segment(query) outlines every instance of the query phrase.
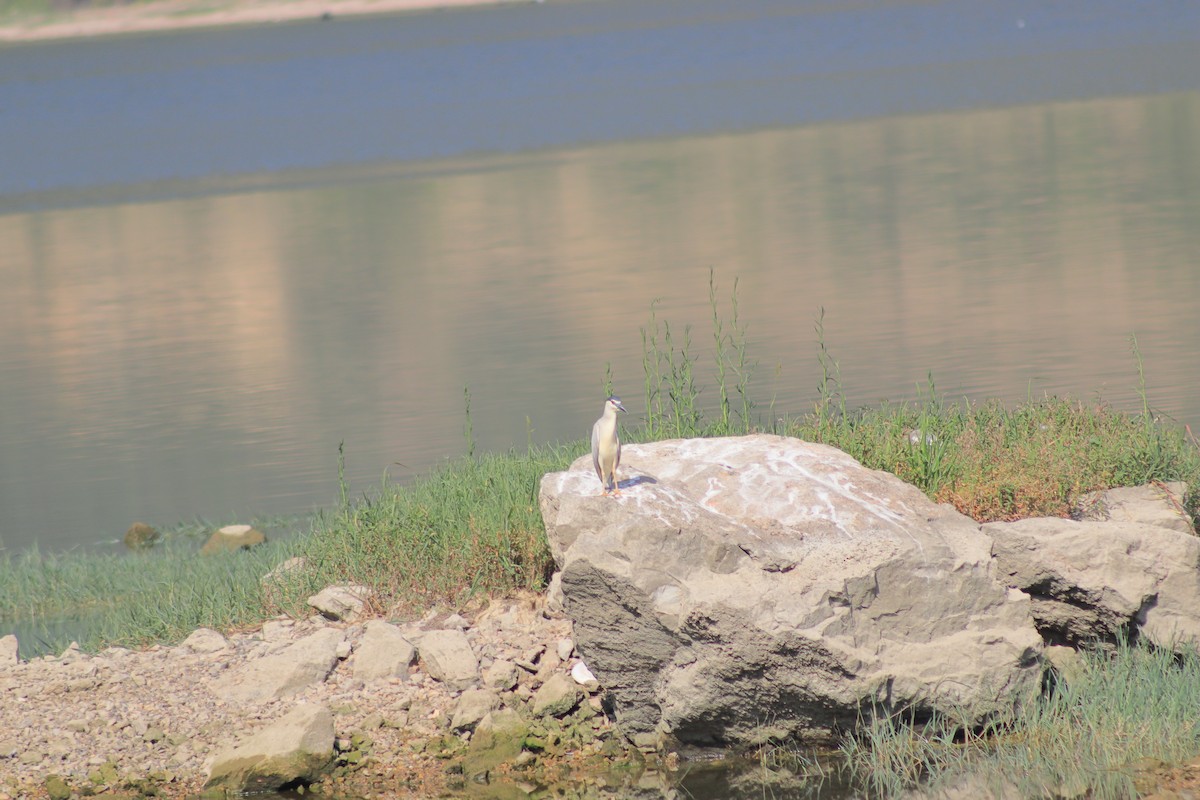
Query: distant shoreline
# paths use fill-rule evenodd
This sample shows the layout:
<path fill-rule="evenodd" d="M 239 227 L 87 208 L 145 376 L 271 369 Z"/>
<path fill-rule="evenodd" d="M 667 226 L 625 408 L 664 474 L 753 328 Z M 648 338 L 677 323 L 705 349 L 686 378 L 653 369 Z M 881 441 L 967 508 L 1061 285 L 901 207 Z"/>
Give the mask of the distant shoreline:
<path fill-rule="evenodd" d="M 13 43 L 88 38 L 120 34 L 295 21 L 439 9 L 513 2 L 537 2 L 541 0 L 269 0 L 265 2 L 248 2 L 244 0 L 225 0 L 215 3 L 210 0 L 157 0 L 104 7 L 83 7 L 75 10 L 42 14 L 32 13 L 0 21 L 0 43 Z"/>

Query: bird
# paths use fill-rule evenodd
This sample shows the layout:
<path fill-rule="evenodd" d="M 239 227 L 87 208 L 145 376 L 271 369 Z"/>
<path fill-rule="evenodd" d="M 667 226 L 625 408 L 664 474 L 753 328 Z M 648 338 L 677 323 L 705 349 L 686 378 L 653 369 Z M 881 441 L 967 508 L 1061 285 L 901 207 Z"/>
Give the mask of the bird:
<path fill-rule="evenodd" d="M 616 471 L 620 463 L 621 447 L 618 431 L 617 410 L 628 413 L 618 397 L 612 395 L 606 399 L 602 415 L 593 425 L 591 439 L 593 464 L 603 488 L 602 496 L 616 496 L 621 494 L 617 484 Z"/>

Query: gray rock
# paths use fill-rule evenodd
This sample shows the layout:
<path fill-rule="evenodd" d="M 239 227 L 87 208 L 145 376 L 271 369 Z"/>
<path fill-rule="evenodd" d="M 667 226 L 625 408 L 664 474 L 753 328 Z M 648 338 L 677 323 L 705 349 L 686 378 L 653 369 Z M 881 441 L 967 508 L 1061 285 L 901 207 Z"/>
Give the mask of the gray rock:
<path fill-rule="evenodd" d="M 353 669 L 354 677 L 360 680 L 369 681 L 407 675 L 408 668 L 416 659 L 416 650 L 397 627 L 382 620 L 369 620 L 364 627 L 364 632 L 355 654 Z"/>
<path fill-rule="evenodd" d="M 546 595 L 546 612 L 553 616 L 560 616 L 564 614 L 565 610 L 562 589 L 562 582 L 561 571 L 556 571 L 553 574 L 548 585 Z"/>
<path fill-rule="evenodd" d="M 245 793 L 272 791 L 297 783 L 311 783 L 334 763 L 334 725 L 332 713 L 322 705 L 301 704 L 271 725 L 250 737 L 236 747 L 222 752 L 214 759 L 205 788 L 220 788 Z"/>
<path fill-rule="evenodd" d="M 1033 596 L 1033 614 L 1044 637 L 1057 644 L 1075 645 L 1098 639 L 1111 641 L 1125 628 L 1135 628 L 1157 646 L 1175 646 L 1184 642 L 1200 643 L 1200 538 L 1168 527 L 1135 523 L 1080 521 L 1052 518 L 1036 518 L 1004 523 L 988 523 L 982 529 L 994 539 L 993 550 L 999 568 L 1009 584 Z"/>
<path fill-rule="evenodd" d="M 556 648 L 556 652 L 559 658 L 560 662 L 569 659 L 574 651 L 574 643 L 572 639 L 568 638 L 563 638 L 558 641 Z"/>
<path fill-rule="evenodd" d="M 484 717 L 499 706 L 499 698 L 493 691 L 485 689 L 473 689 L 463 692 L 453 710 L 451 717 L 451 730 L 456 731 L 465 731 L 474 730 Z"/>
<path fill-rule="evenodd" d="M 328 619 L 351 621 L 360 617 L 371 592 L 369 587 L 358 585 L 333 585 L 325 588 L 319 593 L 308 598 L 307 603 Z"/>
<path fill-rule="evenodd" d="M 868 470 L 839 450 L 783 437 L 761 435 L 626 446 L 623 456 L 624 495 L 617 499 L 598 496 L 590 458 L 580 458 L 565 472 L 544 476 L 539 498 L 552 553 L 561 571 L 565 610 L 574 622 L 576 649 L 614 700 L 618 724 L 630 738 L 643 734 L 686 743 L 752 743 L 766 736 L 830 737 L 836 729 L 853 729 L 862 708 L 875 704 L 924 712 L 966 713 L 976 720 L 1010 713 L 1039 690 L 1041 641 L 1030 617 L 1030 598 L 999 583 L 988 540 L 976 523 L 887 473 Z"/>
<path fill-rule="evenodd" d="M 196 630 L 181 643 L 181 648 L 196 653 L 214 653 L 223 651 L 228 648 L 228 642 L 224 636 L 215 630 L 205 628 L 201 628 Z"/>
<path fill-rule="evenodd" d="M 209 685 L 217 696 L 227 698 L 235 702 L 259 702 L 291 695 L 313 684 L 323 682 L 337 663 L 337 646 L 343 639 L 343 632 L 335 629 L 324 629 L 316 632 L 287 646 L 275 653 L 250 662 L 236 669 L 231 676 Z"/>
<path fill-rule="evenodd" d="M 535 693 L 533 699 L 533 712 L 535 716 L 551 716 L 558 717 L 565 716 L 578 705 L 582 697 L 581 689 L 571 678 L 561 673 L 555 673 L 549 677 L 541 687 Z"/>
<path fill-rule="evenodd" d="M 200 551 L 202 555 L 212 555 L 217 553 L 250 548 L 266 542 L 266 536 L 261 532 L 248 525 L 229 525 L 221 528 L 212 534 Z"/>
<path fill-rule="evenodd" d="M 19 641 L 15 635 L 10 634 L 0 638 L 0 668 L 16 664 L 19 659 Z"/>
<path fill-rule="evenodd" d="M 1137 487 L 1121 487 L 1087 494 L 1077 503 L 1076 514 L 1078 519 L 1086 521 L 1109 521 L 1117 523 L 1138 523 L 1168 528 L 1186 534 L 1195 534 L 1194 522 L 1184 509 L 1183 502 L 1187 494 L 1187 484 L 1182 482 L 1148 484 Z"/>
<path fill-rule="evenodd" d="M 417 644 L 419 655 L 425 666 L 426 672 L 435 679 L 453 688 L 465 689 L 475 684 L 479 677 L 479 665 L 464 631 L 455 630 L 435 630 L 426 632 L 421 635 Z"/>
<path fill-rule="evenodd" d="M 521 754 L 523 742 L 529 731 L 528 724 L 512 709 L 500 709 L 488 713 L 479 724 L 472 738 L 463 764 L 465 777 L 473 782 L 505 763 L 512 762 Z"/>
<path fill-rule="evenodd" d="M 516 665 L 507 660 L 497 658 L 483 673 L 483 682 L 485 686 L 502 691 L 509 691 L 518 683 L 518 673 Z"/>

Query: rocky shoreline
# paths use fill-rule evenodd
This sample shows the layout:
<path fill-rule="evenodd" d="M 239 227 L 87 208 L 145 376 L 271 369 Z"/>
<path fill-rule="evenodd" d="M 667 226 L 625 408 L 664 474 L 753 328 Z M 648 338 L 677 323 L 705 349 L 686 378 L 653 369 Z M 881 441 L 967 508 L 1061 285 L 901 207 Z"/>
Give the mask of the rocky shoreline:
<path fill-rule="evenodd" d="M 622 498 L 598 497 L 588 457 L 542 479 L 539 502 L 557 572 L 545 594 L 525 593 L 464 610 L 432 610 L 416 621 L 374 618 L 369 587 L 332 585 L 307 600 L 314 613 L 303 619 L 276 618 L 250 631 L 197 630 L 177 645 L 86 654 L 73 645 L 60 655 L 20 662 L 16 637 L 0 638 L 0 800 L 101 796 L 216 797 L 310 786 L 340 798 L 424 797 L 460 793 L 493 797 L 672 797 L 690 793 L 682 775 L 704 769 L 690 756 L 754 751 L 771 743 L 835 743 L 870 705 L 948 714 L 971 725 L 1012 718 L 1034 701 L 1050 669 L 1069 686 L 1082 647 L 1113 645 L 1133 635 L 1157 649 L 1180 652 L 1200 640 L 1200 541 L 1183 503 L 1189 488 L 1180 482 L 1116 488 L 1084 497 L 1071 519 L 1039 518 L 980 525 L 886 473 L 867 470 L 839 450 L 780 437 L 761 435 L 632 445 Z M 745 780 L 805 780 L 802 773 L 762 766 Z M 1184 770 L 1141 771 L 1149 785 L 1190 779 Z M 286 561 L 265 582 L 303 564 Z"/>
<path fill-rule="evenodd" d="M 205 783 L 228 761 L 246 755 L 238 748 L 298 707 L 328 710 L 335 742 L 317 786 L 324 792 L 345 797 L 427 797 L 451 791 L 469 781 L 509 783 L 527 790 L 571 774 L 584 783 L 610 787 L 623 781 L 669 783 L 665 768 L 625 744 L 602 709 L 598 687 L 577 664 L 570 621 L 548 609 L 545 596 L 524 595 L 495 601 L 469 619 L 456 613 L 431 612 L 417 622 L 394 625 L 383 620 L 277 619 L 256 630 L 227 635 L 202 629 L 175 647 L 156 646 L 140 651 L 112 647 L 92 656 L 70 647 L 63 654 L 18 663 L 13 646 L 0 648 L 0 800 L 101 796 L 224 797 L 226 789 L 245 788 L 215 781 L 205 794 Z M 498 735 L 502 728 L 516 740 L 515 749 Z M 624 766 L 617 775 L 607 773 L 617 761 Z"/>

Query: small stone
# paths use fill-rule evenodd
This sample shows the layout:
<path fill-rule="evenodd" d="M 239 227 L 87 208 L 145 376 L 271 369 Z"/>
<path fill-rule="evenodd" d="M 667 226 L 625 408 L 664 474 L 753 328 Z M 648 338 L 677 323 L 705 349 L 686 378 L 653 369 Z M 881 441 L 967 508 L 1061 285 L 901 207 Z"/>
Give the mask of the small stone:
<path fill-rule="evenodd" d="M 571 679 L 560 673 L 556 673 L 547 679 L 541 688 L 535 693 L 533 703 L 533 713 L 537 716 L 548 716 L 561 717 L 570 712 L 580 702 L 580 689 Z"/>
<path fill-rule="evenodd" d="M 574 650 L 574 641 L 570 638 L 563 638 L 557 643 L 556 650 L 560 662 L 565 661 L 570 658 Z"/>
<path fill-rule="evenodd" d="M 348 621 L 360 617 L 371 594 L 370 588 L 362 585 L 331 585 L 307 599 L 307 603 L 328 619 L 338 621 Z"/>
<path fill-rule="evenodd" d="M 553 574 L 547 587 L 545 611 L 546 615 L 551 618 L 560 617 L 565 613 L 562 585 L 561 571 L 558 571 Z"/>
<path fill-rule="evenodd" d="M 466 630 L 469 626 L 468 621 L 460 615 L 456 613 L 447 617 L 443 623 L 443 627 L 449 629 Z"/>
<path fill-rule="evenodd" d="M 577 684 L 589 689 L 598 688 L 598 681 L 596 677 L 584 663 L 581 661 L 575 664 L 571 669 L 571 676 Z"/>
<path fill-rule="evenodd" d="M 465 691 L 460 697 L 455 707 L 451 719 L 450 726 L 453 731 L 466 731 L 473 730 L 486 715 L 499 706 L 499 698 L 489 689 L 474 689 Z"/>
<path fill-rule="evenodd" d="M 44 785 L 45 789 L 50 800 L 68 800 L 71 796 L 71 789 L 61 777 L 57 775 L 48 775 L 45 780 Z"/>
<path fill-rule="evenodd" d="M 491 664 L 483 673 L 483 679 L 485 686 L 502 691 L 509 691 L 518 683 L 517 667 L 510 661 L 499 659 Z"/>
<path fill-rule="evenodd" d="M 124 534 L 123 541 L 125 546 L 131 549 L 146 549 L 152 547 L 160 537 L 159 531 L 147 524 L 140 522 L 134 522 Z"/>
<path fill-rule="evenodd" d="M 263 533 L 248 525 L 228 525 L 215 531 L 199 552 L 203 555 L 212 555 L 218 553 L 246 549 L 265 543 L 267 539 Z"/>
<path fill-rule="evenodd" d="M 224 636 L 215 630 L 204 628 L 199 628 L 190 634 L 180 645 L 184 649 L 196 653 L 215 653 L 227 649 L 229 643 Z"/>

